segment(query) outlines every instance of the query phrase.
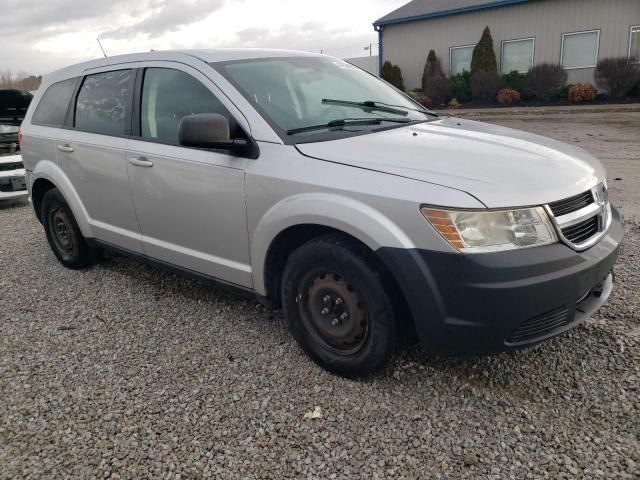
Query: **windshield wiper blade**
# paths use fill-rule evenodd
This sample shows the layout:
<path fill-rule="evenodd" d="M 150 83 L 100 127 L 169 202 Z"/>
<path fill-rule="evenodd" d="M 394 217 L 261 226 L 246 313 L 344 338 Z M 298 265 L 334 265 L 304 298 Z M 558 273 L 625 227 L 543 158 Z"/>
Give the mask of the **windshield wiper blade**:
<path fill-rule="evenodd" d="M 391 113 L 404 116 L 408 115 L 408 109 L 404 109 L 394 108 L 390 107 L 378 102 L 372 101 L 368 101 L 358 102 L 345 100 L 333 99 L 323 99 L 321 104 L 328 104 L 346 106 L 351 106 L 359 108 L 370 111 L 378 111 L 387 113 Z"/>
<path fill-rule="evenodd" d="M 412 119 L 402 118 L 350 118 L 333 120 L 324 124 L 313 125 L 291 129 L 286 131 L 286 135 L 292 135 L 309 131 L 331 128 L 348 126 L 369 125 L 378 125 L 383 122 L 404 123 L 411 123 Z"/>

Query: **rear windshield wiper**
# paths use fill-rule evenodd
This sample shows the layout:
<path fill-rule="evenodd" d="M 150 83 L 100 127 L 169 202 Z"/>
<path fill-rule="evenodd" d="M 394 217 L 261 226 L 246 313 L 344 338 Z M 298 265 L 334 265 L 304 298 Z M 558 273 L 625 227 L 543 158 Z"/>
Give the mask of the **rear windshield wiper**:
<path fill-rule="evenodd" d="M 323 99 L 321 104 L 328 104 L 346 106 L 351 106 L 363 109 L 369 111 L 377 111 L 396 114 L 405 116 L 408 115 L 408 109 L 404 109 L 394 108 L 378 102 L 372 101 L 368 101 L 358 102 L 345 100 L 333 99 Z"/>
<path fill-rule="evenodd" d="M 347 126 L 368 125 L 378 125 L 383 122 L 404 123 L 410 123 L 414 121 L 406 118 L 364 118 L 360 119 L 354 118 L 350 119 L 343 119 L 333 120 L 324 124 L 313 125 L 291 129 L 286 131 L 286 135 L 292 135 L 309 131 L 317 130 Z"/>

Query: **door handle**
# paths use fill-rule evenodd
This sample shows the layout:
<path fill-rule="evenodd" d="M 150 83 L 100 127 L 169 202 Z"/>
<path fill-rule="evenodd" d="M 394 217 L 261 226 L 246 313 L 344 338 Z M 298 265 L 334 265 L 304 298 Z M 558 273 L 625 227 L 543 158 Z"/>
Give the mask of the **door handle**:
<path fill-rule="evenodd" d="M 153 162 L 144 157 L 131 157 L 127 159 L 129 163 L 135 166 L 141 167 L 148 168 L 153 166 Z"/>
<path fill-rule="evenodd" d="M 59 144 L 58 146 L 57 144 L 57 149 L 62 152 L 69 153 L 71 153 L 75 150 L 68 144 Z"/>

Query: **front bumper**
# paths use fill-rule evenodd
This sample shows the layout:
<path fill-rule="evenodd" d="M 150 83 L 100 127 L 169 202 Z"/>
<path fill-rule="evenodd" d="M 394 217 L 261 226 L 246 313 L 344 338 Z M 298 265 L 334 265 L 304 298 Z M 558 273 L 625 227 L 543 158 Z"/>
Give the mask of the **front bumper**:
<path fill-rule="evenodd" d="M 606 300 L 611 290 L 613 279 L 611 273 L 618 254 L 623 235 L 623 229 L 618 212 L 614 208 L 611 228 L 607 235 L 594 246 L 582 252 L 578 252 L 561 243 L 552 245 L 512 251 L 471 255 L 466 254 L 382 248 L 378 253 L 397 280 L 408 303 L 420 341 L 427 350 L 435 353 L 457 355 L 484 354 L 508 350 L 534 344 L 564 332 L 591 316 Z"/>
<path fill-rule="evenodd" d="M 15 200 L 28 197 L 28 193 L 25 176 L 25 169 L 16 169 L 18 170 L 0 171 L 0 201 L 7 200 Z"/>

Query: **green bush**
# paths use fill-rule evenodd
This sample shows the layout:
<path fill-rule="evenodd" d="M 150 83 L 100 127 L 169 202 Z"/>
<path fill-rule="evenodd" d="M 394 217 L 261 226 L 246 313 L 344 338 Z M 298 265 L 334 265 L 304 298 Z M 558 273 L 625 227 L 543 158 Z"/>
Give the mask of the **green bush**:
<path fill-rule="evenodd" d="M 478 43 L 475 47 L 473 51 L 471 66 L 471 72 L 475 73 L 480 70 L 491 72 L 497 71 L 497 62 L 491 33 L 489 27 L 486 26 Z"/>
<path fill-rule="evenodd" d="M 470 85 L 471 85 L 471 90 L 473 97 L 488 103 L 495 102 L 497 93 L 500 88 L 501 82 L 500 76 L 494 71 L 489 71 L 479 70 L 472 74 Z"/>
<path fill-rule="evenodd" d="M 609 96 L 616 97 L 624 97 L 630 93 L 640 79 L 640 71 L 636 65 L 632 63 L 632 61 L 626 57 L 620 57 L 616 58 L 607 58 L 599 61 L 595 71 L 595 76 L 596 84 L 601 88 L 606 91 Z"/>
<path fill-rule="evenodd" d="M 385 80 L 397 88 L 403 91 L 405 90 L 403 79 L 400 67 L 396 65 L 391 64 L 391 62 L 387 61 L 383 64 L 381 71 L 381 78 Z"/>
<path fill-rule="evenodd" d="M 542 100 L 549 100 L 560 93 L 566 85 L 568 76 L 566 71 L 560 65 L 547 63 L 534 66 L 529 69 L 524 82 L 523 89 L 526 94 Z"/>
<path fill-rule="evenodd" d="M 511 71 L 511 72 L 502 76 L 503 87 L 506 88 L 521 92 L 523 91 L 523 87 L 526 76 L 526 74 L 519 73 L 518 71 Z"/>
<path fill-rule="evenodd" d="M 471 73 L 465 70 L 463 73 L 451 76 L 450 80 L 452 88 L 452 96 L 458 100 L 458 102 L 464 103 L 470 101 L 472 97 L 471 92 L 470 79 L 471 81 Z"/>
<path fill-rule="evenodd" d="M 434 51 L 430 49 L 424 69 L 422 81 L 422 88 L 424 95 L 430 98 L 434 105 L 440 105 L 444 103 L 451 97 L 452 89 L 450 80 L 446 78 L 442 70 L 440 62 Z"/>

